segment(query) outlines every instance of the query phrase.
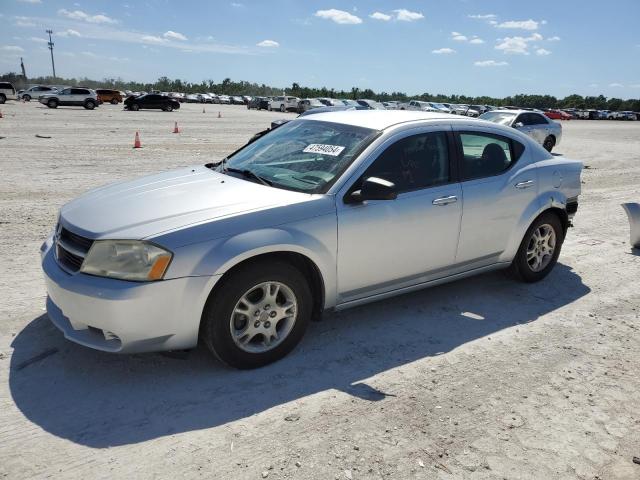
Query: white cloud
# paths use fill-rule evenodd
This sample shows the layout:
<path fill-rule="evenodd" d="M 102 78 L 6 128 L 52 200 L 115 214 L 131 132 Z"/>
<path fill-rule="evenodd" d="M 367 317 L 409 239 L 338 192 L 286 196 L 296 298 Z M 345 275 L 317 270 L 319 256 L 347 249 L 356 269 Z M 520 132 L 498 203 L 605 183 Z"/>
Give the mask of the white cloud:
<path fill-rule="evenodd" d="M 82 37 L 82 35 L 77 31 L 72 29 L 68 29 L 57 34 L 58 36 L 63 37 Z"/>
<path fill-rule="evenodd" d="M 40 4 L 43 2 L 40 0 L 17 0 L 22 3 L 36 4 Z"/>
<path fill-rule="evenodd" d="M 19 46 L 8 45 L 0 47 L 0 50 L 7 52 L 23 52 L 24 50 L 23 48 Z"/>
<path fill-rule="evenodd" d="M 22 27 L 36 27 L 36 23 L 32 22 L 34 21 L 28 17 L 22 16 L 15 16 L 15 26 Z"/>
<path fill-rule="evenodd" d="M 175 32 L 170 30 L 166 32 L 163 35 L 164 38 L 170 40 L 175 40 L 186 41 L 188 40 L 186 36 L 178 32 Z"/>
<path fill-rule="evenodd" d="M 529 19 L 530 20 L 518 21 L 507 21 L 496 25 L 497 28 L 510 29 L 535 30 L 538 30 L 539 22 Z"/>
<path fill-rule="evenodd" d="M 105 15 L 101 14 L 94 15 L 88 14 L 80 10 L 70 11 L 66 9 L 61 9 L 57 11 L 59 15 L 75 20 L 80 20 L 85 21 L 89 23 L 104 24 L 113 24 L 117 23 L 117 21 Z"/>
<path fill-rule="evenodd" d="M 457 52 L 453 49 L 449 48 L 439 48 L 441 49 L 432 50 L 432 53 L 435 54 L 453 54 Z"/>
<path fill-rule="evenodd" d="M 620 83 L 615 82 L 610 84 L 609 83 L 609 87 L 616 88 L 620 88 L 624 87 L 624 85 Z"/>
<path fill-rule="evenodd" d="M 534 52 L 539 56 L 547 56 L 551 54 L 552 52 L 543 48 L 539 48 Z"/>
<path fill-rule="evenodd" d="M 597 88 L 599 85 L 597 83 L 593 83 L 588 86 L 591 88 Z"/>
<path fill-rule="evenodd" d="M 553 36 L 546 39 L 550 42 L 554 42 L 559 41 L 562 39 L 558 36 Z"/>
<path fill-rule="evenodd" d="M 377 20 L 386 21 L 390 21 L 393 17 L 390 15 L 379 12 L 378 13 L 377 11 L 370 15 L 370 18 Z"/>
<path fill-rule="evenodd" d="M 258 47 L 275 48 L 280 46 L 280 45 L 277 41 L 271 40 L 264 40 L 256 44 Z"/>
<path fill-rule="evenodd" d="M 396 13 L 396 19 L 400 21 L 407 21 L 409 22 L 419 20 L 424 18 L 424 15 L 420 12 L 413 12 L 406 9 L 397 9 L 393 11 Z"/>
<path fill-rule="evenodd" d="M 39 37 L 30 37 L 30 39 L 28 40 L 38 43 L 47 43 L 47 40 L 43 38 Z"/>
<path fill-rule="evenodd" d="M 362 19 L 348 12 L 342 10 L 334 9 L 329 9 L 327 10 L 318 10 L 315 14 L 315 16 L 321 18 L 329 20 L 339 24 L 362 24 Z"/>
<path fill-rule="evenodd" d="M 475 15 L 468 15 L 468 18 L 483 20 L 491 20 L 497 18 L 497 15 L 493 14 L 479 14 Z"/>
<path fill-rule="evenodd" d="M 476 38 L 478 37 L 471 39 L 469 43 L 472 44 L 483 44 L 486 42 L 480 38 Z"/>
<path fill-rule="evenodd" d="M 480 67 L 493 67 L 508 66 L 509 64 L 504 61 L 487 60 L 483 61 L 476 61 L 473 65 Z"/>
<path fill-rule="evenodd" d="M 243 8 L 244 6 L 244 4 L 236 2 L 232 2 L 230 5 L 235 8 Z"/>
<path fill-rule="evenodd" d="M 162 43 L 166 41 L 162 38 L 157 36 L 148 35 L 144 35 L 140 38 L 142 42 L 151 43 Z"/>
<path fill-rule="evenodd" d="M 506 37 L 502 39 L 498 39 L 499 43 L 495 47 L 495 49 L 500 50 L 507 54 L 516 54 L 529 55 L 528 47 L 530 42 L 543 40 L 542 34 L 534 33 L 528 37 L 517 36 L 511 37 Z"/>
<path fill-rule="evenodd" d="M 465 42 L 469 39 L 466 36 L 458 32 L 451 32 L 452 38 L 452 40 L 461 42 Z"/>
<path fill-rule="evenodd" d="M 631 88 L 637 89 L 640 88 L 640 84 L 632 84 L 628 86 Z"/>

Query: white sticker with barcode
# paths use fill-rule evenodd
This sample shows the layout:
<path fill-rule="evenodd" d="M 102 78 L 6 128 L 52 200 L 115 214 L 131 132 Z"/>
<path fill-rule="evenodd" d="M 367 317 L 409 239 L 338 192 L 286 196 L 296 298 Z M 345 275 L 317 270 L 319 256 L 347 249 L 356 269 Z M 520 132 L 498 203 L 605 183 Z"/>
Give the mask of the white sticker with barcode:
<path fill-rule="evenodd" d="M 321 144 L 309 144 L 302 152 L 309 153 L 316 153 L 328 155 L 333 156 L 339 156 L 345 148 L 344 146 L 340 146 Z"/>

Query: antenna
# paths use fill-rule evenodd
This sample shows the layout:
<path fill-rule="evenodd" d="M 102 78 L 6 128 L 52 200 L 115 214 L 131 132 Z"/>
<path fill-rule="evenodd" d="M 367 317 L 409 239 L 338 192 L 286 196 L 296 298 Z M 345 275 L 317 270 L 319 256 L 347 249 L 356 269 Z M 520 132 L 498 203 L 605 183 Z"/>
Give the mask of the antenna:
<path fill-rule="evenodd" d="M 53 74 L 53 75 L 54 80 L 56 77 L 55 67 L 53 51 L 54 43 L 52 42 L 52 38 L 51 36 L 53 32 L 53 31 L 49 29 L 45 32 L 49 34 L 49 38 L 48 47 L 51 53 L 51 58 Z"/>

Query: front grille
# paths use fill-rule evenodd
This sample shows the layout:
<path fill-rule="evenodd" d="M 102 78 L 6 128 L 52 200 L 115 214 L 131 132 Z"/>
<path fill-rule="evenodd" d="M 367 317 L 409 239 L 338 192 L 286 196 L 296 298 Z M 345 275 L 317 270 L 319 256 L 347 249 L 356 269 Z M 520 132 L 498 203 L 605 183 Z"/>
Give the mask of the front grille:
<path fill-rule="evenodd" d="M 70 272 L 75 273 L 79 271 L 86 255 L 93 244 L 93 240 L 86 238 L 74 233 L 63 227 L 59 227 L 56 239 L 56 257 L 59 264 L 66 270 Z"/>

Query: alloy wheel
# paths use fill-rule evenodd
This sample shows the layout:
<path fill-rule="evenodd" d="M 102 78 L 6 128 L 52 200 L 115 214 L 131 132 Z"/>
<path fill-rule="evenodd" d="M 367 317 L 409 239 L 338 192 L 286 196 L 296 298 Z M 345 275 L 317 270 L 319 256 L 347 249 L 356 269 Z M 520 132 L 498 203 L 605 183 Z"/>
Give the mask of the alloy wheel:
<path fill-rule="evenodd" d="M 554 228 L 548 224 L 542 224 L 533 233 L 530 239 L 527 247 L 526 258 L 530 269 L 534 272 L 539 272 L 545 269 L 551 261 L 555 252 L 556 246 L 556 234 Z"/>

